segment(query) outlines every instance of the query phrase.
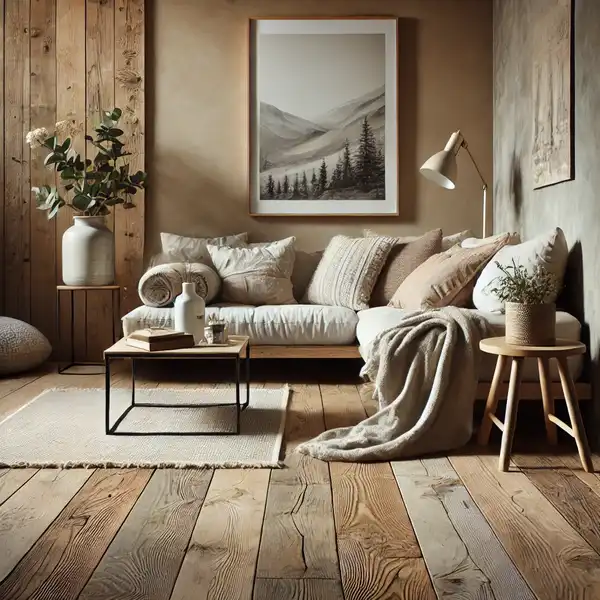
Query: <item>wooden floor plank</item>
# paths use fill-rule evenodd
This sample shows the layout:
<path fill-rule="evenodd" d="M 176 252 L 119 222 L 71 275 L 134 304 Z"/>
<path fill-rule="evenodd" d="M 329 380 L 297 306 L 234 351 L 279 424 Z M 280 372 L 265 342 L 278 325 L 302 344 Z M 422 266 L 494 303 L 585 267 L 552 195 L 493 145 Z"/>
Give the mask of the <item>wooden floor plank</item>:
<path fill-rule="evenodd" d="M 0 581 L 4 580 L 35 543 L 38 539 L 92 474 L 93 470 L 77 469 L 64 470 L 52 469 L 43 469 L 38 472 L 0 507 Z"/>
<path fill-rule="evenodd" d="M 502 472 L 497 470 L 497 456 L 462 455 L 450 457 L 450 461 L 476 503 L 528 584 L 538 598 L 584 598 L 588 600 L 600 598 L 600 558 L 532 483 L 524 473 L 514 471 Z"/>
<path fill-rule="evenodd" d="M 336 546 L 331 490 L 329 484 L 307 484 L 289 485 L 276 483 L 270 485 L 258 563 L 257 576 L 263 578 L 296 578 L 339 579 L 339 571 Z"/>
<path fill-rule="evenodd" d="M 439 598 L 456 597 L 474 599 L 515 600 L 535 600 L 535 597 L 512 562 L 446 458 L 427 459 L 393 462 L 392 467 L 395 475 L 437 593 Z"/>
<path fill-rule="evenodd" d="M 0 506 L 37 473 L 37 469 L 31 469 L 27 468 L 19 469 L 7 469 L 0 469 Z"/>
<path fill-rule="evenodd" d="M 562 465 L 568 468 L 595 493 L 600 496 L 600 456 L 594 452 L 592 455 L 592 462 L 595 472 L 593 473 L 586 472 L 583 468 L 578 454 L 575 451 L 571 453 L 560 453 L 560 461 Z"/>
<path fill-rule="evenodd" d="M 364 409 L 368 416 L 372 416 L 374 414 L 378 412 L 378 406 L 377 401 L 373 398 L 374 382 L 365 382 L 357 385 L 357 389 Z"/>
<path fill-rule="evenodd" d="M 320 389 L 316 383 L 307 385 L 294 385 L 286 419 L 285 442 L 285 457 L 284 462 L 285 468 L 273 470 L 270 483 L 285 483 L 293 485 L 312 484 L 329 484 L 329 471 L 326 463 L 306 455 L 294 452 L 295 448 L 302 442 L 312 439 L 324 431 L 325 427 Z"/>
<path fill-rule="evenodd" d="M 341 427 L 353 426 L 365 419 L 367 415 L 363 407 L 361 399 L 357 389 L 355 385 L 320 385 L 322 397 L 326 429 Z"/>
<path fill-rule="evenodd" d="M 161 469 L 156 471 L 80 595 L 80 600 L 128 600 L 132 598 L 143 598 L 147 600 L 165 600 L 169 598 L 211 478 L 212 470 Z"/>
<path fill-rule="evenodd" d="M 340 584 L 339 582 L 325 579 L 257 579 L 254 593 L 253 600 L 344 600 Z"/>
<path fill-rule="evenodd" d="M 600 497 L 568 468 L 562 465 L 561 461 L 549 456 L 513 454 L 512 459 L 534 484 L 537 488 L 565 518 L 569 523 L 590 545 L 595 551 L 600 553 Z"/>
<path fill-rule="evenodd" d="M 416 600 L 436 597 L 410 522 L 389 464 L 385 463 L 330 463 L 335 518 L 342 583 L 346 600 L 363 599 L 367 589 L 373 598 L 392 598 Z"/>
<path fill-rule="evenodd" d="M 75 600 L 83 588 L 122 523 L 150 478 L 152 471 L 139 469 L 119 470 L 98 468 L 8 577 L 0 585 L 0 597 L 4 600 L 23 600 L 37 598 L 59 598 L 63 600 Z"/>
<path fill-rule="evenodd" d="M 203 507 L 197 522 L 170 600 L 251 600 L 256 562 L 265 507 L 270 472 L 266 469 L 248 470 L 229 469 L 216 471 L 212 481 Z"/>

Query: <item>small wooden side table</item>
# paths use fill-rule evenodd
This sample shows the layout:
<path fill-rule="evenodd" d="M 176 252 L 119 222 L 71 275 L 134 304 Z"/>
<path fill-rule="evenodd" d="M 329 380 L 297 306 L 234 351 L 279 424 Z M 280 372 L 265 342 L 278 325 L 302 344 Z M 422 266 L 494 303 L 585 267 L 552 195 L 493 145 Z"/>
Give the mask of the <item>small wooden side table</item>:
<path fill-rule="evenodd" d="M 70 306 L 70 360 L 68 364 L 61 366 L 59 363 L 58 370 L 58 374 L 68 374 L 69 369 L 76 366 L 104 366 L 104 362 L 75 362 L 75 293 L 80 292 L 84 294 L 85 298 L 84 337 L 86 341 L 86 350 L 87 348 L 87 327 L 88 323 L 87 306 L 87 293 L 90 291 L 98 291 L 110 293 L 112 333 L 112 343 L 114 344 L 120 336 L 119 334 L 120 330 L 116 322 L 120 315 L 120 293 L 121 287 L 117 285 L 91 286 L 79 286 L 57 285 L 57 300 L 56 305 L 59 342 L 62 341 L 61 314 L 61 294 L 65 293 L 69 296 Z M 78 372 L 72 374 L 83 374 Z"/>
<path fill-rule="evenodd" d="M 507 344 L 504 337 L 495 337 L 481 340 L 480 349 L 484 352 L 498 356 L 496 367 L 486 404 L 485 411 L 478 437 L 478 444 L 487 445 L 493 423 L 503 432 L 499 462 L 499 470 L 508 471 L 510 456 L 516 424 L 523 362 L 524 358 L 537 358 L 544 413 L 547 438 L 550 444 L 557 444 L 557 425 L 575 439 L 582 464 L 586 472 L 593 472 L 591 455 L 580 411 L 575 386 L 568 368 L 567 357 L 586 353 L 586 346 L 580 342 L 557 339 L 554 346 L 520 346 Z M 570 419 L 571 427 L 554 415 L 554 399 L 551 392 L 549 364 L 552 357 L 557 360 L 561 383 Z M 508 358 L 512 359 L 505 420 L 501 422 L 495 415 L 498 402 L 497 390 L 502 380 Z"/>

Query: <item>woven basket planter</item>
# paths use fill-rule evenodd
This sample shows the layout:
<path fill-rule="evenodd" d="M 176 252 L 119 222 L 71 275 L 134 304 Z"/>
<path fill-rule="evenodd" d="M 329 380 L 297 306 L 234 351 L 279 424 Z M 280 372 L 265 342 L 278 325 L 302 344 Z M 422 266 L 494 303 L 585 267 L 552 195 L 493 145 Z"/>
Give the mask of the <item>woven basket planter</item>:
<path fill-rule="evenodd" d="M 540 346 L 555 345 L 556 304 L 526 304 L 505 302 L 506 326 L 506 342 L 513 345 L 532 346 Z"/>

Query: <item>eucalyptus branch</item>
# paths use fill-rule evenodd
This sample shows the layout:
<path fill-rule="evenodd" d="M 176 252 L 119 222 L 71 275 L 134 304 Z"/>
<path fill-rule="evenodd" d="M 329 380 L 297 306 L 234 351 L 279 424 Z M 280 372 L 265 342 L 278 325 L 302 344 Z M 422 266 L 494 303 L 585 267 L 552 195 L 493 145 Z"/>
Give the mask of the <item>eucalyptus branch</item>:
<path fill-rule="evenodd" d="M 95 130 L 95 137 L 86 134 L 85 138 L 97 151 L 94 159 L 84 158 L 73 150 L 70 136 L 60 143 L 58 135 L 66 131 L 65 121 L 56 124 L 56 130 L 51 136 L 45 128 L 35 129 L 27 134 L 26 139 L 32 148 L 43 147 L 51 151 L 44 160 L 45 165 L 54 169 L 58 175 L 63 194 L 59 194 L 58 187 L 47 185 L 31 188 L 35 195 L 38 209 L 47 211 L 48 219 L 52 219 L 63 206 L 68 206 L 80 214 L 90 216 L 107 215 L 111 207 L 121 204 L 126 209 L 135 207 L 131 197 L 146 186 L 147 174 L 142 170 L 130 175 L 129 164 L 124 158 L 132 154 L 124 150 L 124 144 L 120 139 L 125 133 L 117 126 L 122 114 L 121 109 L 117 108 L 109 112 L 104 112 L 102 121 Z"/>

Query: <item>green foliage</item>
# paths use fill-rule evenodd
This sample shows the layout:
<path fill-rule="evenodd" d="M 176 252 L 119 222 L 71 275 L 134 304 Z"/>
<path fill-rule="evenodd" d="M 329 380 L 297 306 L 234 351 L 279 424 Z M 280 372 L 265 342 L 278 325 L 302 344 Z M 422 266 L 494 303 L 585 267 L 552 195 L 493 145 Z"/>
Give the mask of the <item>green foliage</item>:
<path fill-rule="evenodd" d="M 130 174 L 130 165 L 125 159 L 132 154 L 124 150 L 124 143 L 120 139 L 125 133 L 117 126 L 122 115 L 121 109 L 115 107 L 112 111 L 103 113 L 102 121 L 95 130 L 95 136 L 86 135 L 85 139 L 97 150 L 93 160 L 83 158 L 72 149 L 69 136 L 60 143 L 56 133 L 44 140 L 41 145 L 50 151 L 44 160 L 44 165 L 53 168 L 58 175 L 59 186 L 64 190 L 64 198 L 59 192 L 57 187 L 47 185 L 31 188 L 35 195 L 38 209 L 47 211 L 48 219 L 52 219 L 63 206 L 69 206 L 77 213 L 88 216 L 108 215 L 112 206 L 121 205 L 126 209 L 135 207 L 132 198 L 138 191 L 146 187 L 147 174 L 141 170 Z"/>
<path fill-rule="evenodd" d="M 558 291 L 559 285 L 555 276 L 542 267 L 538 266 L 531 270 L 522 265 L 518 265 L 513 258 L 512 265 L 505 266 L 496 261 L 496 264 L 502 273 L 485 287 L 502 302 L 512 302 L 524 304 L 540 304 L 547 303 L 549 298 L 555 296 Z"/>

